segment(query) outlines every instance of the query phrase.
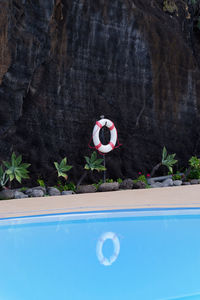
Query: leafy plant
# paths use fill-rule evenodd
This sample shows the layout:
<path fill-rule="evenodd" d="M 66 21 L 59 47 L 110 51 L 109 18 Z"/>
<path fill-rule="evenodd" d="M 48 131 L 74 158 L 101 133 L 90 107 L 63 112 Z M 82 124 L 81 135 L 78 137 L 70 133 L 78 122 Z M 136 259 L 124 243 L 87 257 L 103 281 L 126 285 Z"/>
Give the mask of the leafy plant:
<path fill-rule="evenodd" d="M 6 173 L 8 175 L 10 182 L 14 180 L 15 178 L 20 184 L 22 179 L 26 179 L 30 177 L 28 175 L 29 171 L 27 170 L 30 165 L 31 164 L 26 163 L 22 163 L 22 156 L 20 155 L 17 157 L 15 153 L 13 152 L 11 157 L 11 161 L 10 162 L 6 161 L 3 161 L 3 163 L 6 168 L 5 174 Z"/>
<path fill-rule="evenodd" d="M 140 175 L 138 178 L 133 180 L 134 183 L 140 182 L 144 182 L 147 186 L 148 185 L 147 180 L 145 176 L 146 175 Z"/>
<path fill-rule="evenodd" d="M 60 165 L 58 162 L 54 162 L 54 164 L 58 174 L 58 177 L 62 177 L 66 179 L 66 181 L 68 177 L 66 173 L 67 172 L 73 167 L 69 165 L 67 165 L 67 159 L 65 156 L 65 158 L 61 160 Z"/>
<path fill-rule="evenodd" d="M 163 148 L 162 157 L 162 165 L 166 166 L 169 170 L 171 172 L 173 172 L 173 170 L 172 166 L 177 163 L 177 160 L 174 159 L 176 155 L 177 154 L 167 154 L 167 152 L 166 147 Z"/>
<path fill-rule="evenodd" d="M 107 178 L 106 181 L 106 183 L 113 183 L 115 181 L 112 179 Z"/>
<path fill-rule="evenodd" d="M 102 171 L 106 170 L 106 168 L 102 165 L 103 159 L 98 159 L 97 157 L 97 153 L 94 151 L 91 156 L 90 158 L 86 156 L 85 157 L 86 163 L 84 168 L 87 170 L 95 171 L 93 170 L 95 170 L 99 172 Z"/>
<path fill-rule="evenodd" d="M 4 171 L 2 166 L 0 166 L 0 186 L 1 188 L 5 187 L 6 183 L 8 182 L 9 178 L 5 171 Z"/>
<path fill-rule="evenodd" d="M 24 192 L 29 188 L 25 187 L 22 187 L 20 190 L 20 192 Z"/>
<path fill-rule="evenodd" d="M 200 179 L 200 158 L 199 160 L 196 156 L 192 156 L 189 160 L 189 167 L 186 171 L 185 176 L 187 179 Z"/>
<path fill-rule="evenodd" d="M 181 180 L 182 178 L 182 176 L 178 173 L 174 174 L 172 174 L 172 179 L 173 181 L 177 180 Z"/>
<path fill-rule="evenodd" d="M 118 178 L 117 181 L 120 185 L 123 181 L 121 178 Z"/>
<path fill-rule="evenodd" d="M 164 145 L 162 152 L 162 158 L 161 162 L 160 162 L 153 168 L 151 172 L 150 177 L 153 177 L 154 173 L 158 170 L 161 165 L 162 167 L 162 165 L 167 167 L 172 174 L 173 172 L 173 167 L 177 162 L 177 160 L 175 158 L 176 154 L 168 154 L 167 151 L 166 147 Z"/>
<path fill-rule="evenodd" d="M 101 181 L 100 179 L 98 183 L 94 183 L 93 185 L 97 188 L 97 191 L 99 187 L 103 182 L 102 178 Z"/>
<path fill-rule="evenodd" d="M 99 172 L 101 171 L 105 171 L 106 169 L 102 163 L 103 161 L 103 159 L 98 159 L 97 157 L 97 153 L 94 151 L 91 155 L 91 157 L 85 156 L 86 163 L 84 167 L 85 171 L 86 170 L 79 180 L 77 184 L 77 188 L 78 187 L 87 175 L 88 172 L 91 171 L 95 171 L 95 170 Z"/>
<path fill-rule="evenodd" d="M 57 183 L 57 185 L 55 186 L 58 190 L 59 189 L 60 192 L 65 191 L 66 191 L 70 190 L 75 191 L 76 187 L 76 186 L 73 182 L 62 184 L 61 180 L 60 179 Z"/>
<path fill-rule="evenodd" d="M 189 160 L 189 164 L 191 168 L 196 169 L 200 169 L 200 158 L 199 160 L 196 156 L 192 156 Z"/>
<path fill-rule="evenodd" d="M 142 182 L 145 184 L 145 188 L 149 188 L 152 187 L 148 184 L 147 180 L 148 179 L 146 178 L 150 176 L 147 176 L 147 177 L 141 173 L 142 172 L 137 173 L 139 174 L 138 178 L 134 179 L 133 182 L 133 183 Z"/>
<path fill-rule="evenodd" d="M 40 186 L 44 188 L 45 188 L 45 183 L 43 179 L 37 179 L 37 182 L 39 185 Z"/>

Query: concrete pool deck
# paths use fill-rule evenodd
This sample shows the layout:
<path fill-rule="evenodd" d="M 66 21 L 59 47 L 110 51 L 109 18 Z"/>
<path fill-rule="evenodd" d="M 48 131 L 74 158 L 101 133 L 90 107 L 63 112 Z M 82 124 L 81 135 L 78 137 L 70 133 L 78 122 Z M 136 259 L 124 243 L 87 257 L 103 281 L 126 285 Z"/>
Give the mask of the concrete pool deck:
<path fill-rule="evenodd" d="M 119 191 L 113 192 L 85 194 L 79 194 L 63 196 L 17 199 L 0 201 L 0 219 L 4 218 L 39 215 L 71 212 L 98 211 L 129 209 L 154 208 L 200 208 L 200 185 L 192 185 L 188 186 L 148 189 Z"/>

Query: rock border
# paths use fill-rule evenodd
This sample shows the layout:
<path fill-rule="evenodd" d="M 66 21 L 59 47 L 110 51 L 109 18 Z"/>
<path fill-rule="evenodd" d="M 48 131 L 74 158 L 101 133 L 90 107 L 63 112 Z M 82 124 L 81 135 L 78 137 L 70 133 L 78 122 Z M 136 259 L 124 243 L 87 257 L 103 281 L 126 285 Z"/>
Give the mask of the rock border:
<path fill-rule="evenodd" d="M 144 182 L 140 181 L 134 183 L 134 180 L 129 178 L 123 180 L 120 184 L 117 182 L 106 183 L 102 183 L 98 188 L 93 184 L 89 185 L 82 185 L 78 186 L 76 192 L 71 190 L 60 192 L 57 188 L 53 187 L 47 187 L 47 188 L 39 186 L 31 188 L 27 188 L 24 192 L 22 189 L 5 189 L 0 192 L 0 200 L 17 199 L 27 198 L 34 197 L 57 196 L 78 194 L 83 193 L 88 193 L 105 192 L 123 190 L 141 189 L 150 188 L 156 188 L 171 187 L 185 185 L 191 185 L 200 184 L 200 179 L 194 179 L 190 181 L 186 182 L 181 180 L 172 180 L 171 175 L 159 177 L 151 178 L 147 179 L 148 187 Z"/>

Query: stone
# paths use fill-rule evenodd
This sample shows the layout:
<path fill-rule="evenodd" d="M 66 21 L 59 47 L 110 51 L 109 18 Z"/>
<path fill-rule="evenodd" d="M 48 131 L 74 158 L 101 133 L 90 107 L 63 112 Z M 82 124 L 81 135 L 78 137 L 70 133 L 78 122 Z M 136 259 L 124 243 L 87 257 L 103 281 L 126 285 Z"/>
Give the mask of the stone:
<path fill-rule="evenodd" d="M 189 182 L 193 185 L 196 184 L 199 184 L 199 180 L 197 179 L 193 179 Z"/>
<path fill-rule="evenodd" d="M 152 178 L 148 178 L 150 179 L 147 179 L 148 184 L 150 185 L 155 183 L 155 180 Z"/>
<path fill-rule="evenodd" d="M 173 180 L 170 178 L 167 179 L 162 182 L 162 186 L 165 187 L 173 186 Z"/>
<path fill-rule="evenodd" d="M 139 182 L 133 182 L 133 189 L 142 189 L 146 188 L 146 184 L 142 181 L 137 181 Z"/>
<path fill-rule="evenodd" d="M 38 187 L 33 187 L 32 190 L 42 190 L 44 193 L 45 195 L 46 191 L 46 188 L 41 186 L 36 186 Z"/>
<path fill-rule="evenodd" d="M 100 0 L 57 0 L 17 1 L 0 0 L 0 7 L 0 159 L 8 161 L 13 144 L 16 152 L 22 154 L 25 161 L 31 163 L 31 179 L 33 184 L 39 174 L 48 179 L 49 184 L 55 183 L 57 176 L 53 165 L 53 161 L 60 161 L 65 155 L 70 156 L 69 163 L 75 167 L 70 172 L 71 180 L 77 182 L 79 178 L 84 156 L 88 151 L 88 143 L 93 127 L 101 112 L 112 119 L 119 133 L 119 141 L 123 140 L 123 146 L 106 156 L 107 176 L 111 178 L 134 177 L 140 169 L 147 171 L 157 163 L 164 145 L 173 153 L 182 158 L 182 164 L 186 164 L 194 148 L 196 153 L 200 153 L 199 131 L 200 91 L 200 46 L 199 31 L 193 18 L 195 7 L 188 3 L 188 12 L 192 12 L 189 19 L 186 3 L 193 1 L 176 1 L 179 14 L 170 18 L 169 13 L 163 11 L 163 0 L 123 0 L 104 1 Z"/>
<path fill-rule="evenodd" d="M 54 187 L 49 187 L 48 186 L 47 191 L 50 196 L 56 196 L 61 195 L 60 191 L 56 188 Z"/>
<path fill-rule="evenodd" d="M 14 197 L 14 193 L 16 192 L 10 189 L 2 189 L 4 190 L 0 191 L 0 200 L 4 200 L 13 199 Z"/>
<path fill-rule="evenodd" d="M 133 180 L 131 179 L 127 179 L 123 180 L 119 187 L 121 189 L 132 189 L 133 187 Z"/>
<path fill-rule="evenodd" d="M 37 186 L 39 187 L 35 187 L 27 189 L 24 193 L 30 197 L 43 197 L 46 193 L 46 189 L 43 187 Z"/>
<path fill-rule="evenodd" d="M 44 191 L 40 189 L 33 189 L 32 194 L 31 192 L 31 197 L 43 197 L 44 195 Z"/>
<path fill-rule="evenodd" d="M 75 194 L 75 192 L 70 190 L 68 191 L 62 191 L 61 195 L 70 195 Z"/>
<path fill-rule="evenodd" d="M 97 189 L 94 185 L 79 185 L 77 188 L 76 192 L 79 193 L 94 193 L 98 190 Z"/>
<path fill-rule="evenodd" d="M 30 197 L 31 197 L 31 195 L 33 190 L 34 189 L 30 188 L 25 191 L 23 192 Z"/>
<path fill-rule="evenodd" d="M 189 182 L 183 182 L 182 185 L 191 185 L 191 183 Z"/>
<path fill-rule="evenodd" d="M 119 190 L 119 183 L 117 182 L 113 182 L 111 183 L 103 183 L 99 186 L 98 191 L 101 192 L 115 191 Z"/>
<path fill-rule="evenodd" d="M 28 196 L 24 193 L 19 191 L 15 191 L 14 198 L 17 199 L 28 198 Z"/>
<path fill-rule="evenodd" d="M 182 180 L 174 180 L 173 183 L 174 186 L 181 186 L 182 184 Z"/>
<path fill-rule="evenodd" d="M 163 184 L 160 182 L 156 182 L 150 186 L 152 187 L 150 188 L 159 188 L 163 187 Z"/>

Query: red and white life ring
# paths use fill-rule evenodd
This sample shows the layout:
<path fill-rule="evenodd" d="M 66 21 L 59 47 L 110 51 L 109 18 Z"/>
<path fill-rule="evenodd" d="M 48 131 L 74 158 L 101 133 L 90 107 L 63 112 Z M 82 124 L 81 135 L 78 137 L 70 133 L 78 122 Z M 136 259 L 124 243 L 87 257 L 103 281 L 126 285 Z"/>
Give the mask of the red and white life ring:
<path fill-rule="evenodd" d="M 117 131 L 115 127 L 113 122 L 108 119 L 102 119 L 98 121 L 97 120 L 95 127 L 94 125 L 93 134 L 93 142 L 97 150 L 103 153 L 107 153 L 113 150 L 115 147 L 117 140 Z M 110 134 L 111 136 L 110 141 L 107 145 L 103 145 L 100 140 L 99 138 L 99 134 L 100 130 L 103 126 L 105 126 L 110 130 Z"/>

